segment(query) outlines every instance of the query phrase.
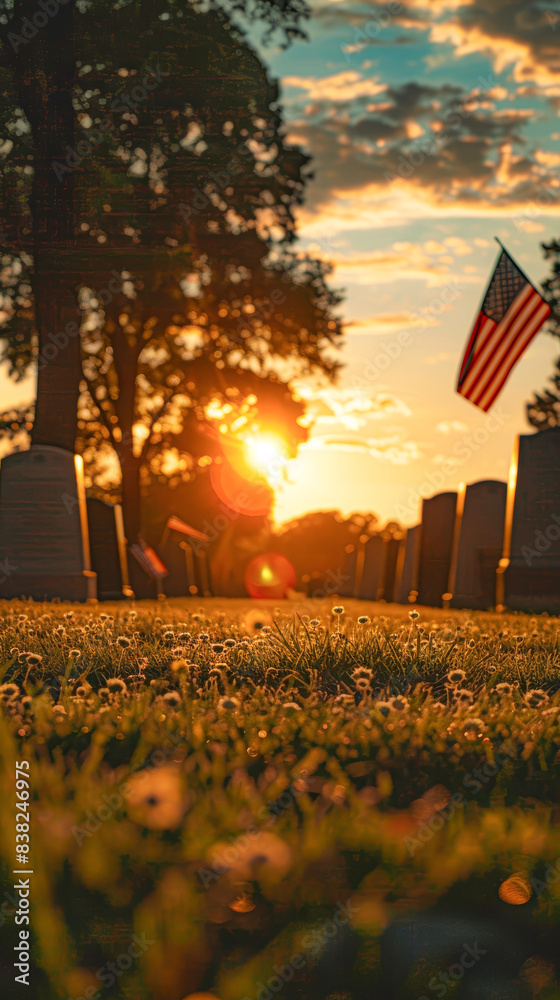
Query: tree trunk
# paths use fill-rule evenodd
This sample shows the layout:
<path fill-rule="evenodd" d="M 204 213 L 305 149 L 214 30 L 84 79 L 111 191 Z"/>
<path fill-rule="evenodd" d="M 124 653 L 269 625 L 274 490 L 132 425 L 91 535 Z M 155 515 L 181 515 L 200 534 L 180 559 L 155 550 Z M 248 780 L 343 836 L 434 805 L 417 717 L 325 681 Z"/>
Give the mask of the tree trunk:
<path fill-rule="evenodd" d="M 141 459 L 133 455 L 128 449 L 124 450 L 118 449 L 118 455 L 121 469 L 122 481 L 122 502 L 124 530 L 128 545 L 137 542 L 141 531 L 141 504 L 140 479 Z"/>
<path fill-rule="evenodd" d="M 79 318 L 76 314 L 76 296 L 73 282 L 60 275 L 54 275 L 48 266 L 43 267 L 41 257 L 35 270 L 34 291 L 39 339 L 39 353 L 36 409 L 32 435 L 32 443 L 53 445 L 74 452 L 77 429 L 77 410 L 81 372 L 81 349 L 79 333 Z"/>
<path fill-rule="evenodd" d="M 74 234 L 74 196 L 75 178 L 73 169 L 53 170 L 54 161 L 66 168 L 68 155 L 74 144 L 74 110 L 72 102 L 76 68 L 73 39 L 74 0 L 69 0 L 25 46 L 20 46 L 12 61 L 12 69 L 19 98 L 31 128 L 34 152 L 34 173 L 30 204 L 32 218 L 34 271 L 33 282 L 39 349 L 36 414 L 32 436 L 32 443 L 51 444 L 74 452 L 77 426 L 77 404 L 82 373 L 76 288 L 80 275 L 80 268 L 73 256 Z M 18 5 L 18 16 L 32 17 L 37 8 L 32 0 Z"/>

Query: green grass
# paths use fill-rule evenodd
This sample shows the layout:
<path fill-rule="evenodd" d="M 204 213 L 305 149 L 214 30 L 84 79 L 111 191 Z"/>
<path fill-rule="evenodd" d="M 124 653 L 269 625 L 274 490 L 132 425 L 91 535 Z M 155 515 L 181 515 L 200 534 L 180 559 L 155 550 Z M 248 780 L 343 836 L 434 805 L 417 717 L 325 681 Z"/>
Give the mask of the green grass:
<path fill-rule="evenodd" d="M 433 996 L 428 984 L 434 972 L 460 960 L 451 944 L 428 963 L 418 955 L 387 965 L 393 932 L 413 923 L 418 940 L 425 916 L 451 928 L 461 914 L 482 934 L 489 922 L 508 938 L 453 990 L 481 989 L 484 996 L 557 997 L 554 963 L 560 901 L 558 801 L 560 679 L 557 619 L 427 611 L 412 621 L 406 608 L 345 602 L 345 612 L 335 615 L 329 602 L 277 609 L 240 602 L 170 602 L 136 607 L 4 604 L 0 640 L 0 766 L 2 770 L 0 949 L 9 996 L 21 996 L 25 987 L 10 985 L 15 925 L 9 897 L 14 878 L 15 760 L 30 760 L 32 789 L 30 858 L 32 862 L 33 996 L 43 1000 L 93 995 L 152 1000 L 180 1000 L 204 989 L 222 1000 L 264 1000 L 274 966 L 292 968 L 281 997 L 320 1000 Z M 133 933 L 152 942 L 110 985 L 106 963 L 128 953 Z M 325 930 L 348 903 L 350 915 L 330 940 Z M 518 872 L 518 906 L 513 891 L 499 887 Z M 491 985 L 501 974 L 510 985 L 508 995 Z"/>

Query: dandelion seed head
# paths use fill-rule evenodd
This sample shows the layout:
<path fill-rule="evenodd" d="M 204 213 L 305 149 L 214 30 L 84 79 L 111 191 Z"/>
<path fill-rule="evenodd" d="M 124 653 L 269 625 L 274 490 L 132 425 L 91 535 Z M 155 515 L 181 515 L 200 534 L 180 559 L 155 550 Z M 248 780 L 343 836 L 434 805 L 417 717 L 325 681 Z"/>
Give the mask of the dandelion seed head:
<path fill-rule="evenodd" d="M 524 700 L 528 707 L 537 708 L 544 704 L 548 701 L 548 695 L 541 689 L 534 689 L 527 691 Z"/>
<path fill-rule="evenodd" d="M 140 771 L 133 775 L 129 783 L 126 806 L 129 817 L 139 825 L 158 830 L 175 829 L 180 826 L 188 804 L 180 772 L 172 763 L 149 771 Z"/>
<path fill-rule="evenodd" d="M 107 679 L 107 687 L 110 692 L 119 693 L 125 693 L 127 690 L 127 685 L 122 679 L 117 677 Z"/>
<path fill-rule="evenodd" d="M 378 711 L 383 715 L 386 716 L 390 713 L 391 709 L 391 704 L 386 701 L 378 701 L 375 706 Z"/>
<path fill-rule="evenodd" d="M 463 682 L 466 678 L 466 673 L 463 669 L 459 668 L 454 668 L 446 675 L 449 681 L 454 684 L 459 684 Z"/>
<path fill-rule="evenodd" d="M 464 735 L 469 739 L 475 739 L 480 735 L 481 737 L 488 727 L 478 718 L 470 718 L 465 721 L 463 728 Z"/>
<path fill-rule="evenodd" d="M 498 694 L 505 696 L 511 695 L 513 690 L 512 685 L 506 682 L 501 682 L 497 684 L 495 689 Z"/>
<path fill-rule="evenodd" d="M 240 708 L 240 701 L 236 698 L 231 696 L 227 696 L 221 698 L 219 702 L 219 708 L 223 710 L 232 711 Z"/>
<path fill-rule="evenodd" d="M 15 683 L 9 682 L 4 684 L 0 685 L 0 693 L 7 695 L 9 697 L 13 697 L 19 693 L 19 688 Z"/>

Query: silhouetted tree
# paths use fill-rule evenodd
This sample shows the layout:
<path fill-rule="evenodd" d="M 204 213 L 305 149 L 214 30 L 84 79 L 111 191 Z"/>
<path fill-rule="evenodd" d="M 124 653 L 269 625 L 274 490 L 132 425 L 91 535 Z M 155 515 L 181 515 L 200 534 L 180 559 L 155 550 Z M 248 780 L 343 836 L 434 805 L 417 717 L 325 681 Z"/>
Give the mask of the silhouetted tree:
<path fill-rule="evenodd" d="M 314 574 L 321 579 L 341 565 L 345 548 L 349 544 L 356 545 L 361 537 L 376 534 L 380 526 L 377 516 L 372 513 L 354 513 L 346 517 L 336 510 L 311 512 L 288 522 L 279 529 L 275 540 L 277 549 L 289 559 L 295 567 L 299 580 L 304 575 Z"/>
<path fill-rule="evenodd" d="M 7 353 L 18 374 L 30 359 L 30 324 L 36 334 L 40 358 L 51 354 L 48 364 L 39 367 L 33 440 L 74 449 L 80 366 L 80 337 L 71 334 L 64 349 L 52 352 L 51 338 L 75 323 L 75 288 L 92 256 L 82 259 L 77 251 L 76 168 L 89 154 L 86 114 L 79 104 L 80 96 L 102 97 L 103 119 L 98 122 L 105 143 L 117 139 L 125 144 L 134 124 L 134 99 L 121 94 L 125 44 L 132 61 L 131 73 L 146 72 L 147 64 L 168 48 L 173 70 L 195 63 L 197 37 L 183 37 L 182 52 L 176 36 L 183 16 L 187 22 L 194 9 L 188 4 L 178 4 L 171 10 L 166 0 L 137 0 L 131 4 L 115 3 L 109 11 L 103 0 L 90 0 L 78 6 L 75 0 L 38 7 L 35 0 L 0 0 L 0 91 L 3 97 L 2 192 L 4 267 L 14 264 L 17 272 L 9 282 L 14 310 L 7 332 L 12 342 Z M 309 12 L 302 0 L 225 0 L 223 8 L 209 0 L 209 12 L 216 20 L 227 19 L 223 9 L 263 21 L 269 35 L 279 30 L 286 41 L 302 32 L 299 25 Z M 215 63 L 220 61 L 220 38 L 216 39 Z M 200 94 L 207 82 L 200 76 L 197 89 Z M 104 200 L 101 186 L 92 202 Z M 33 319 L 29 314 L 31 289 L 34 302 Z M 128 104 L 119 103 L 118 96 L 130 98 Z M 122 182 L 130 187 L 130 179 L 125 175 Z M 54 170 L 55 163 L 70 167 Z"/>
<path fill-rule="evenodd" d="M 528 421 L 531 425 L 539 430 L 551 427 L 560 426 L 560 357 L 555 364 L 556 371 L 550 378 L 553 388 L 546 388 L 540 392 L 535 392 L 532 400 L 528 403 L 526 408 Z M 552 260 L 552 274 L 542 284 L 544 295 L 552 310 L 552 315 L 548 322 L 548 329 L 553 336 L 560 339 L 560 241 L 554 240 L 547 244 L 541 244 L 545 258 Z"/>
<path fill-rule="evenodd" d="M 68 204 L 73 223 L 65 245 L 72 245 L 71 277 L 81 292 L 79 316 L 85 358 L 84 373 L 94 406 L 82 422 L 82 433 L 97 419 L 105 437 L 115 448 L 121 465 L 127 535 L 132 539 L 139 531 L 139 481 L 147 450 L 156 441 L 161 422 L 188 397 L 185 410 L 196 408 L 199 381 L 202 396 L 224 392 L 235 373 L 257 371 L 268 377 L 275 368 L 285 378 L 319 369 L 332 374 L 337 366 L 325 356 L 325 346 L 336 341 L 341 329 L 331 313 L 339 298 L 326 288 L 327 271 L 320 262 L 301 258 L 287 250 L 295 235 L 294 207 L 303 200 L 307 157 L 284 144 L 277 89 L 227 13 L 228 5 L 198 11 L 193 6 L 139 1 L 112 11 L 111 33 L 95 2 L 73 16 L 77 61 L 71 91 L 75 140 L 49 147 L 49 184 L 69 185 Z M 27 288 L 34 288 L 35 254 L 11 254 L 12 269 L 6 284 L 8 304 L 6 357 L 17 377 L 26 369 L 37 312 Z M 44 440 L 42 400 L 45 391 L 55 409 L 60 405 L 51 392 L 53 373 L 62 364 L 68 383 L 67 361 L 79 339 L 51 322 L 38 329 L 39 388 L 34 440 Z M 25 197 L 30 155 L 36 161 L 35 139 L 22 116 L 16 120 L 17 140 L 6 155 L 1 184 L 11 192 L 15 177 L 21 185 L 17 204 L 11 199 L 11 228 L 24 233 L 34 205 Z M 271 30 L 280 26 L 288 39 L 307 10 L 301 3 L 263 3 L 231 5 L 231 10 L 258 13 Z M 34 39 L 38 72 L 50 68 L 42 39 Z M 54 351 L 46 334 L 54 329 L 69 345 Z M 199 345 L 190 352 L 184 340 L 194 333 Z M 53 289 L 42 288 L 42 295 L 53 298 Z"/>

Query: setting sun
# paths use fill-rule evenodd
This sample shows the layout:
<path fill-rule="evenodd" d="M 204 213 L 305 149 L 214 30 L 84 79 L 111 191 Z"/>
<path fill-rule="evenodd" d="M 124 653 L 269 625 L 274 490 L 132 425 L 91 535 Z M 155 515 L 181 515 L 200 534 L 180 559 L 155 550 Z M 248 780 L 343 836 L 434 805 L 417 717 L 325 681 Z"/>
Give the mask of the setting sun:
<path fill-rule="evenodd" d="M 274 434 L 255 433 L 247 437 L 244 442 L 244 455 L 247 465 L 254 471 L 261 475 L 273 486 L 279 484 L 283 477 L 286 464 L 288 460 L 288 448 L 281 436 Z"/>

